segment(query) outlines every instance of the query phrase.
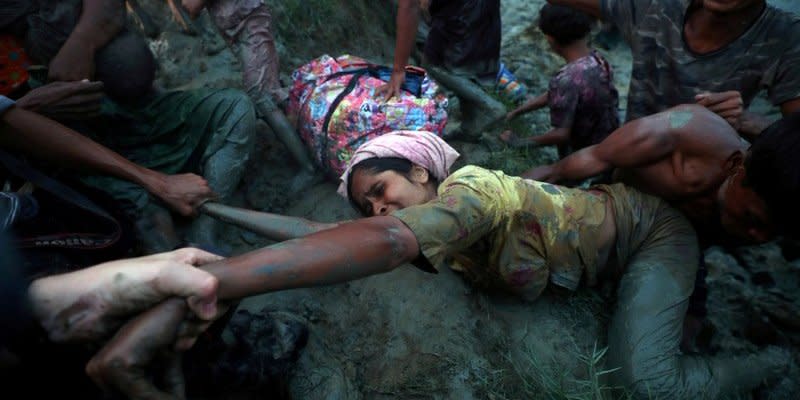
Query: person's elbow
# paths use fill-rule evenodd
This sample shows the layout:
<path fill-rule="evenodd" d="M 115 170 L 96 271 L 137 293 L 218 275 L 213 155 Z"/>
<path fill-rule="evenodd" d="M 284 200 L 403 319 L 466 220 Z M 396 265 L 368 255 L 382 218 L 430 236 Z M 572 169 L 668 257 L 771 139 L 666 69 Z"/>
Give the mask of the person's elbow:
<path fill-rule="evenodd" d="M 392 216 L 380 216 L 378 217 L 372 217 L 365 220 L 370 222 L 374 229 L 372 233 L 373 237 L 378 238 L 381 246 L 387 250 L 392 261 L 390 266 L 386 269 L 390 270 L 400 265 L 414 261 L 420 255 L 420 248 L 416 237 L 409 227 L 403 223 L 400 219 Z"/>

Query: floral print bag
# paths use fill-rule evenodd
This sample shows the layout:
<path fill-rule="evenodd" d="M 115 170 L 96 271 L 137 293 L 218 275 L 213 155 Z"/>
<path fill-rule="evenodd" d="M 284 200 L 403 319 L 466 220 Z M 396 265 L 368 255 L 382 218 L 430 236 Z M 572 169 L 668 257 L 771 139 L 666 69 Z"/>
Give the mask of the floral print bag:
<path fill-rule="evenodd" d="M 438 90 L 438 85 L 428 77 L 422 69 L 408 66 L 402 95 L 385 102 L 375 95 L 375 90 L 389 80 L 391 68 L 370 63 L 360 58 L 348 55 L 335 58 L 325 55 L 298 68 L 292 75 L 293 81 L 286 113 L 294 123 L 302 139 L 319 165 L 332 177 L 338 177 L 344 170 L 354 151 L 366 141 L 389 132 L 399 130 L 424 130 L 442 136 L 447 120 L 447 97 Z"/>

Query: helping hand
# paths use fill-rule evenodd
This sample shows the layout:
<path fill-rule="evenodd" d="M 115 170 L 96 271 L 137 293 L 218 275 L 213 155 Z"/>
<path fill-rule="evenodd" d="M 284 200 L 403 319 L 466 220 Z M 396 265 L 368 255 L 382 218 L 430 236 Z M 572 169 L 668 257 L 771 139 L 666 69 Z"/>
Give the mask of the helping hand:
<path fill-rule="evenodd" d="M 86 367 L 86 373 L 98 386 L 107 391 L 116 390 L 133 399 L 153 399 L 164 400 L 185 398 L 185 388 L 181 366 L 180 354 L 170 349 L 178 334 L 178 328 L 186 313 L 185 304 L 178 299 L 170 299 L 124 325 L 117 333 L 89 362 Z M 152 377 L 150 367 L 157 365 L 162 367 L 160 377 L 165 388 L 161 390 L 149 379 Z"/>
<path fill-rule="evenodd" d="M 37 279 L 29 287 L 29 294 L 35 315 L 52 340 L 58 342 L 82 340 L 94 340 L 105 337 L 115 329 L 129 316 L 146 309 L 165 299 L 176 296 L 181 298 L 200 319 L 207 321 L 216 317 L 219 312 L 216 293 L 218 282 L 214 276 L 195 267 L 222 259 L 223 258 L 198 249 L 187 248 L 144 257 L 109 262 L 70 273 Z"/>
<path fill-rule="evenodd" d="M 738 131 L 741 126 L 741 118 L 744 112 L 743 104 L 743 100 L 739 91 L 728 91 L 727 92 L 713 93 L 708 92 L 699 94 L 695 97 L 697 103 L 707 108 L 711 111 L 719 115 L 727 121 L 732 127 Z"/>
<path fill-rule="evenodd" d="M 205 179 L 197 175 L 188 174 L 168 175 L 162 176 L 158 184 L 150 185 L 146 185 L 148 190 L 163 201 L 171 208 L 181 215 L 186 216 L 196 215 L 198 207 L 206 201 L 215 198 L 216 196 Z"/>

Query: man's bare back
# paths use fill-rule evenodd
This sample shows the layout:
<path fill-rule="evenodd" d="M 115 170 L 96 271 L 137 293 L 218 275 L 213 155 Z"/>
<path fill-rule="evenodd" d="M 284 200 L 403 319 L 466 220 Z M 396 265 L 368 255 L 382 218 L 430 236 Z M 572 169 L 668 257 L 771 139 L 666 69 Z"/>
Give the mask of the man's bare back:
<path fill-rule="evenodd" d="M 748 145 L 723 118 L 701 106 L 693 105 L 681 105 L 657 114 L 629 122 L 618 129 L 602 142 L 575 153 L 554 164 L 535 168 L 522 175 L 527 178 L 556 182 L 563 180 L 580 180 L 615 169 L 614 178 L 648 193 L 661 197 L 684 211 L 690 218 L 703 220 L 716 216 L 716 200 L 720 189 L 725 181 L 742 162 Z"/>

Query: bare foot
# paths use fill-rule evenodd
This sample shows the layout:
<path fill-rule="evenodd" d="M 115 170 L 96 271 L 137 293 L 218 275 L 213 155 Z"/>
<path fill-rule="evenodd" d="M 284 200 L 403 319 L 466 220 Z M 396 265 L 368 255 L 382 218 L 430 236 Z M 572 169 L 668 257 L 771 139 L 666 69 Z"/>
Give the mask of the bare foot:
<path fill-rule="evenodd" d="M 196 266 L 219 260 L 221 257 L 196 249 L 187 248 L 145 257 L 110 262 L 70 273 L 42 278 L 35 281 L 28 290 L 34 312 L 43 328 L 49 333 L 51 340 L 58 342 L 80 340 L 91 340 L 101 338 L 111 332 L 131 314 L 144 310 L 166 298 L 177 297 L 185 298 L 191 310 L 201 318 L 210 319 L 217 315 L 216 295 L 217 279 Z"/>

